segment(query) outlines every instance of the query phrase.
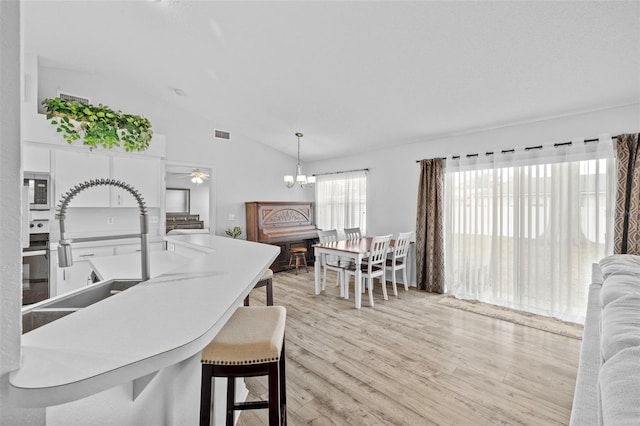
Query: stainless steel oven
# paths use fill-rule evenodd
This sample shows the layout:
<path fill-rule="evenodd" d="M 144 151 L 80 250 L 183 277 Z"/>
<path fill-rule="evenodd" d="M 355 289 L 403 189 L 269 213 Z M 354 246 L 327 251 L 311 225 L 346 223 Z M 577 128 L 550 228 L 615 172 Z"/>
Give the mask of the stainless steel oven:
<path fill-rule="evenodd" d="M 51 181 L 49 173 L 31 172 L 24 172 L 24 186 L 29 188 L 28 189 L 29 210 L 50 210 L 51 188 Z"/>
<path fill-rule="evenodd" d="M 49 270 L 50 266 L 49 243 L 49 225 L 48 220 L 32 220 L 29 225 L 29 246 L 23 249 L 22 258 L 23 267 L 22 274 L 23 305 L 32 304 L 50 298 L 50 293 Z"/>

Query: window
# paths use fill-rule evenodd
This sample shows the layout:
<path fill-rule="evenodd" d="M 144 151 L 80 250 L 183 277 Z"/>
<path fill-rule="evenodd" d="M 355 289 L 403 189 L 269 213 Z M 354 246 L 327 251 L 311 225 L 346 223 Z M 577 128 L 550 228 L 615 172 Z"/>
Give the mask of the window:
<path fill-rule="evenodd" d="M 366 171 L 356 171 L 317 176 L 316 187 L 316 204 L 317 226 L 323 230 L 359 227 L 364 235 L 366 235 Z"/>
<path fill-rule="evenodd" d="M 545 148 L 546 153 L 499 154 L 493 162 L 481 164 L 476 160 L 447 160 L 445 175 L 445 268 L 447 292 L 461 298 L 469 298 L 578 322 L 583 321 L 591 272 L 591 264 L 612 251 L 613 215 L 606 212 L 612 212 L 615 195 L 615 181 L 611 143 L 600 142 L 598 147 L 585 148 L 585 144 L 571 148 Z"/>

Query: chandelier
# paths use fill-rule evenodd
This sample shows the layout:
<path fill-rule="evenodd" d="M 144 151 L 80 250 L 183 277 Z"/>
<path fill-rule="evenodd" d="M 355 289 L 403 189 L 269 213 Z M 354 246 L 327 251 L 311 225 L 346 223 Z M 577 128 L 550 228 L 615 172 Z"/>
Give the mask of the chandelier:
<path fill-rule="evenodd" d="M 303 134 L 298 132 L 294 134 L 298 139 L 298 150 L 296 172 L 295 179 L 293 175 L 284 175 L 284 181 L 285 185 L 289 188 L 291 188 L 297 184 L 303 186 L 307 184 L 312 184 L 316 182 L 315 176 L 306 176 L 302 174 L 300 163 L 300 138 L 303 137 Z"/>

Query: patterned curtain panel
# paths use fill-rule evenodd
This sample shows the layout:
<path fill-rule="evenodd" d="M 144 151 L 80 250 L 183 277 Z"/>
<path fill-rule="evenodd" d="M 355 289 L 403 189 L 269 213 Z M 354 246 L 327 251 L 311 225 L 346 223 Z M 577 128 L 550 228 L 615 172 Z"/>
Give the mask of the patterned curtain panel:
<path fill-rule="evenodd" d="M 417 270 L 416 275 L 418 288 L 429 292 L 444 293 L 444 258 L 443 235 L 443 216 L 444 160 L 440 159 L 421 160 L 421 171 L 418 194 L 416 232 L 416 256 Z"/>
<path fill-rule="evenodd" d="M 640 168 L 638 164 L 639 150 L 639 134 L 623 134 L 618 137 L 615 146 L 615 154 L 617 162 L 617 183 L 614 240 L 614 252 L 618 254 L 640 254 L 639 240 L 640 236 Z"/>

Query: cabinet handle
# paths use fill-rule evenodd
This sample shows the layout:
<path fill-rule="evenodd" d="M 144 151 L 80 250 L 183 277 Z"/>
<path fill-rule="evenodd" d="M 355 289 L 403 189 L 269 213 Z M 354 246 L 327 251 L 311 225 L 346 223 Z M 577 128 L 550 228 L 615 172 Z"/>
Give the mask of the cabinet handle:
<path fill-rule="evenodd" d="M 66 268 L 63 268 L 63 281 L 66 281 Z"/>
<path fill-rule="evenodd" d="M 91 257 L 95 256 L 95 253 L 91 253 L 89 254 L 84 254 L 78 256 L 80 257 Z"/>

